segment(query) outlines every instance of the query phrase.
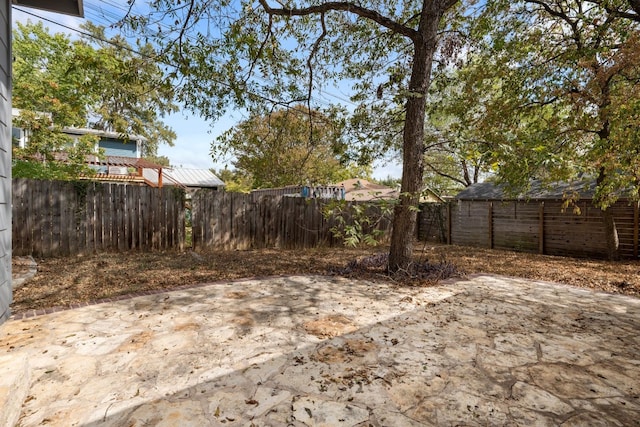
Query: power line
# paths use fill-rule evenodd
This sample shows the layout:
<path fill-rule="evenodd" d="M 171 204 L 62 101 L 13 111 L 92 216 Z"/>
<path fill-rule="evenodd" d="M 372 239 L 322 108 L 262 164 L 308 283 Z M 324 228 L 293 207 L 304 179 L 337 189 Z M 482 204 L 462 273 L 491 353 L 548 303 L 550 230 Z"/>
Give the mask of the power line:
<path fill-rule="evenodd" d="M 107 20 L 98 23 L 108 27 L 113 24 L 109 20 L 110 16 L 115 23 L 120 20 L 122 17 L 100 5 L 105 4 L 111 7 L 125 13 L 129 11 L 129 8 L 117 3 L 112 0 L 102 0 L 97 4 L 86 1 L 85 2 L 86 7 L 100 13 L 103 13 L 103 16 L 95 15 Z M 326 90 L 322 90 L 323 96 L 319 94 L 311 97 L 313 101 L 319 104 L 330 106 L 333 103 L 326 97 L 330 97 L 353 106 L 357 106 L 358 105 L 350 100 L 330 92 Z M 253 76 L 254 79 L 263 84 L 269 83 L 265 78 Z M 164 29 L 169 30 L 171 27 L 162 22 L 157 23 Z M 185 37 L 190 40 L 194 40 L 193 36 L 186 34 Z M 141 13 L 139 9 L 137 13 Z"/>
<path fill-rule="evenodd" d="M 90 39 L 93 39 L 130 52 L 146 59 L 152 60 L 175 69 L 178 67 L 174 64 L 168 63 L 160 58 L 148 55 L 126 45 L 123 45 L 87 32 L 81 29 L 64 24 L 22 8 L 13 5 L 14 9 L 41 20 L 58 26 L 81 35 Z M 246 93 L 262 100 L 276 105 L 280 105 L 290 109 L 291 102 L 276 100 L 255 92 L 247 91 Z M 324 94 L 353 105 L 357 105 L 352 102 L 329 92 L 323 91 Z M 223 81 L 212 78 L 213 82 L 232 89 L 232 85 Z M 320 104 L 331 105 L 328 100 L 323 102 L 316 98 L 311 99 Z M 92 9 L 98 9 L 100 8 L 87 2 L 87 6 Z M 100 24 L 104 24 L 104 22 L 97 22 Z M 266 81 L 261 79 L 264 84 Z"/>

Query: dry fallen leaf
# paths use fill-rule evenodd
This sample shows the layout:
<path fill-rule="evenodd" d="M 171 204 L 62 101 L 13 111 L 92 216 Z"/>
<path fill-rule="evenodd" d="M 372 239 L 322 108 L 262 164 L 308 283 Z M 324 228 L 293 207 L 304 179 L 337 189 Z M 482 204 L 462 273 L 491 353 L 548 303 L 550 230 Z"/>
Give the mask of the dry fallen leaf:
<path fill-rule="evenodd" d="M 154 290 L 169 290 L 179 286 L 241 278 L 299 274 L 322 274 L 343 269 L 347 262 L 389 250 L 383 247 L 358 249 L 336 247 L 299 250 L 266 249 L 243 251 L 215 251 L 198 253 L 196 258 L 191 251 L 106 253 L 38 260 L 38 272 L 35 277 L 14 291 L 14 301 L 10 309 L 15 313 L 27 310 L 70 305 L 123 295 Z M 416 242 L 415 261 L 439 263 L 446 260 L 468 274 L 479 273 L 490 273 L 563 283 L 574 286 L 609 292 L 640 296 L 640 259 L 615 262 L 558 257 L 469 247 L 440 245 Z M 350 277 L 379 281 L 386 280 L 383 268 L 371 268 L 352 273 Z M 425 286 L 429 283 L 411 282 L 393 279 L 399 285 Z M 16 268 L 14 275 L 21 272 Z"/>

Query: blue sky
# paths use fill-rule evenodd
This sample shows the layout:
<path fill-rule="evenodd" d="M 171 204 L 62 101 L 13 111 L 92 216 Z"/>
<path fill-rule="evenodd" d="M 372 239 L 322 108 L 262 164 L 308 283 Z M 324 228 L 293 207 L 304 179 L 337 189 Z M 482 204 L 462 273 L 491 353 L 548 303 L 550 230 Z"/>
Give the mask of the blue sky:
<path fill-rule="evenodd" d="M 159 148 L 158 154 L 169 158 L 173 166 L 200 169 L 214 168 L 218 170 L 227 166 L 232 169 L 231 162 L 224 162 L 214 163 L 209 153 L 211 143 L 218 135 L 234 126 L 234 124 L 243 119 L 242 112 L 230 112 L 212 124 L 187 111 L 183 111 L 166 117 L 165 122 L 174 129 L 177 135 L 173 148 L 162 144 Z M 13 22 L 39 21 L 36 15 L 45 19 L 44 24 L 53 32 L 65 32 L 74 37 L 78 36 L 75 32 L 64 27 L 77 28 L 84 21 L 78 18 L 57 14 L 53 14 L 35 9 L 23 9 L 29 13 L 23 13 L 19 8 L 13 7 Z M 85 0 L 85 17 L 96 23 L 105 25 L 109 17 L 115 17 L 119 12 L 119 8 L 107 10 L 109 16 L 104 15 L 104 11 L 99 10 L 104 5 L 126 3 L 119 0 L 113 0 L 105 2 Z M 373 178 L 383 179 L 389 176 L 397 178 L 401 177 L 401 164 L 375 164 Z M 60 26 L 53 23 L 58 23 L 64 26 Z"/>

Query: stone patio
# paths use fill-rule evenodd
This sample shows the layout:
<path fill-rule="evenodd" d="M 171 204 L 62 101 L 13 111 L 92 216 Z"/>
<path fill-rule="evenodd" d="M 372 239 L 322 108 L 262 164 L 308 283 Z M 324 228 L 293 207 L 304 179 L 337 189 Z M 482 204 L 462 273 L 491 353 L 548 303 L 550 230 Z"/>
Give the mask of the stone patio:
<path fill-rule="evenodd" d="M 7 421 L 19 426 L 338 426 L 506 426 L 631 426 L 640 425 L 640 300 L 557 285 L 496 276 L 475 276 L 430 288 L 398 288 L 385 284 L 314 275 L 217 283 L 20 319 L 13 319 L 0 327 L 0 373 L 22 373 L 9 385 L 0 384 L 0 402 L 5 402 L 4 413 L 15 407 L 15 415 Z"/>

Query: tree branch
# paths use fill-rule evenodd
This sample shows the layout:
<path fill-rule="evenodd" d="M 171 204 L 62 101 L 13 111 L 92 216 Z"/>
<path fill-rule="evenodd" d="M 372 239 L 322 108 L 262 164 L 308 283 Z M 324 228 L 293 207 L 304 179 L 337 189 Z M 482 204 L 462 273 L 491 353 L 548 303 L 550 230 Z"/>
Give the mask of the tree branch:
<path fill-rule="evenodd" d="M 258 0 L 263 8 L 268 14 L 273 15 L 289 17 L 294 16 L 305 16 L 326 13 L 330 11 L 345 11 L 373 21 L 390 30 L 396 33 L 401 34 L 413 40 L 418 40 L 419 36 L 417 31 L 378 13 L 377 11 L 371 10 L 350 2 L 329 2 L 303 8 L 274 8 L 270 7 L 266 0 Z"/>
<path fill-rule="evenodd" d="M 633 12 L 633 13 L 626 10 L 621 10 L 621 9 L 612 7 L 608 2 L 604 2 L 604 3 L 600 0 L 589 0 L 589 2 L 598 5 L 602 7 L 612 16 L 628 19 L 636 22 L 640 22 L 640 0 L 628 0 L 629 5 Z"/>
<path fill-rule="evenodd" d="M 435 173 L 440 176 L 447 178 L 461 184 L 466 187 L 469 185 L 465 183 L 465 181 L 440 171 L 428 162 L 425 162 L 425 166 L 429 168 Z"/>
<path fill-rule="evenodd" d="M 183 25 L 180 31 L 178 39 L 179 41 L 179 54 L 181 58 L 183 54 L 183 38 L 187 28 L 193 12 L 194 4 L 195 2 L 192 0 L 189 5 L 189 8 Z"/>
<path fill-rule="evenodd" d="M 548 4 L 544 1 L 540 0 L 525 0 L 526 3 L 536 4 L 542 7 L 545 11 L 551 15 L 564 21 L 572 28 L 573 38 L 575 41 L 578 49 L 582 49 L 583 45 L 582 41 L 580 37 L 580 32 L 576 22 L 569 17 L 566 12 L 562 10 L 560 11 L 554 9 Z"/>
<path fill-rule="evenodd" d="M 325 22 L 325 14 L 321 12 L 320 16 L 320 20 L 322 31 L 314 43 L 308 58 L 307 59 L 307 65 L 309 69 L 309 79 L 307 100 L 307 104 L 309 120 L 309 139 L 310 145 L 313 145 L 313 121 L 311 105 L 311 99 L 313 87 L 313 66 L 312 61 L 320 46 L 327 33 Z M 271 20 L 271 14 L 270 17 Z"/>
<path fill-rule="evenodd" d="M 272 17 L 273 16 L 269 15 L 268 30 L 266 34 L 264 39 L 261 44 L 255 58 L 251 63 L 250 67 L 243 82 L 246 85 L 253 72 L 254 69 L 259 59 L 262 55 L 262 53 L 266 45 L 272 34 L 272 28 L 273 22 Z"/>

